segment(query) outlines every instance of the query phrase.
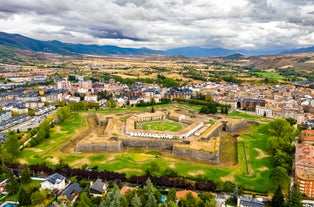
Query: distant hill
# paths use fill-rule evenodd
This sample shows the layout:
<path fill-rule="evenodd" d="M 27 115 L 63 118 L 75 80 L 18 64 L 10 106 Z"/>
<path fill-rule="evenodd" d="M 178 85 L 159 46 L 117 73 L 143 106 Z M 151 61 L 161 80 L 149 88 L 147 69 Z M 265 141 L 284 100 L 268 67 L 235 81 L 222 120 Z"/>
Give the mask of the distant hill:
<path fill-rule="evenodd" d="M 314 46 L 310 47 L 302 48 L 290 50 L 282 52 L 280 53 L 283 54 L 293 54 L 308 53 L 314 53 Z"/>
<path fill-rule="evenodd" d="M 237 54 L 234 54 L 224 57 L 225 60 L 240 60 L 244 58 L 245 58 L 245 56 L 239 53 L 235 53 Z"/>
<path fill-rule="evenodd" d="M 56 40 L 50 41 L 43 41 L 37 40 L 30 38 L 17 34 L 11 34 L 0 32 L 0 45 L 8 46 L 25 50 L 29 50 L 39 52 L 43 52 L 63 54 L 67 55 L 80 54 L 108 55 L 144 55 L 159 54 L 163 54 L 162 51 L 147 49 L 149 48 L 138 48 L 140 49 L 132 48 L 123 48 L 115 46 L 107 45 L 102 46 L 96 45 L 90 45 L 76 44 L 64 43 Z"/>
<path fill-rule="evenodd" d="M 195 46 L 188 47 L 184 47 L 169 49 L 164 51 L 160 50 L 154 50 L 147 48 L 124 48 L 116 46 L 110 45 L 98 46 L 100 45 L 90 45 L 78 44 L 64 43 L 56 40 L 48 41 L 42 41 L 30 38 L 17 34 L 9 34 L 4 32 L 0 32 L 0 45 L 25 50 L 39 52 L 43 52 L 60 54 L 65 55 L 90 54 L 95 55 L 164 55 L 180 56 L 189 57 L 220 57 L 231 56 L 228 58 L 236 58 L 231 55 L 239 53 L 246 56 L 285 54 L 293 54 L 314 52 L 314 47 L 311 47 L 292 50 L 286 50 L 284 51 L 280 49 L 272 50 L 233 50 L 222 48 L 207 48 Z"/>
<path fill-rule="evenodd" d="M 170 49 L 165 51 L 166 54 L 171 55 L 179 55 L 187 57 L 213 57 L 226 56 L 231 55 L 237 53 L 237 51 L 233 50 L 226 49 L 222 48 L 205 48 L 194 46 L 190 47 L 185 47 Z"/>

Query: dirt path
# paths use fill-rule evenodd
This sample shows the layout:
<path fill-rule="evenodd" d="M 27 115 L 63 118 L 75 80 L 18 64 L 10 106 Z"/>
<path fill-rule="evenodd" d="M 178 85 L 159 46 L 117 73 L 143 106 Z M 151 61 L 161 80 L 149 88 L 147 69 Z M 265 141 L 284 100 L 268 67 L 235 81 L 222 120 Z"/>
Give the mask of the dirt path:
<path fill-rule="evenodd" d="M 254 150 L 255 150 L 260 154 L 255 158 L 257 159 L 261 159 L 271 156 L 266 154 L 264 154 L 266 153 L 262 150 L 258 148 L 254 148 Z"/>
<path fill-rule="evenodd" d="M 88 115 L 90 116 L 86 116 L 86 119 L 88 124 L 88 128 L 82 131 L 83 130 L 79 130 L 72 136 L 75 137 L 73 140 L 71 140 L 63 146 L 60 150 L 61 152 L 66 153 L 70 153 L 74 152 L 75 147 L 79 141 L 83 139 L 94 131 L 97 125 L 96 117 L 94 116 Z"/>

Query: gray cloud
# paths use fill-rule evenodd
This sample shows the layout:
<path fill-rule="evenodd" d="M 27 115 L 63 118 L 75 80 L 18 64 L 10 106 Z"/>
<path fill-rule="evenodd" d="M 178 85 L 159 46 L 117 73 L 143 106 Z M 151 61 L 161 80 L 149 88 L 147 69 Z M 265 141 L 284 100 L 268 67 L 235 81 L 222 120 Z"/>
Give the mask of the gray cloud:
<path fill-rule="evenodd" d="M 91 1 L 87 0 L 0 0 L 0 30 L 5 32 L 20 33 L 35 38 L 46 40 L 51 40 L 55 39 L 66 42 L 92 44 L 109 44 L 127 47 L 149 47 L 157 49 L 196 45 L 207 47 L 223 47 L 233 49 L 273 49 L 277 47 L 301 47 L 310 45 L 314 43 L 313 27 L 314 23 L 314 7 L 311 0 L 214 0 L 210 1 L 196 0 L 96 0 Z"/>

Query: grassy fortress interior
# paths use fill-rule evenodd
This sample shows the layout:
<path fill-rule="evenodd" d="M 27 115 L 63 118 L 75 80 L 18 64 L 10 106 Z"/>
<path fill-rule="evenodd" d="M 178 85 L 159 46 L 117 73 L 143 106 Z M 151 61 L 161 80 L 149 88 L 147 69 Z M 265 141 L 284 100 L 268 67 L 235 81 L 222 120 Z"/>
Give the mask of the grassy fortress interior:
<path fill-rule="evenodd" d="M 101 114 L 103 113 L 90 114 L 86 116 L 90 127 L 82 133 L 72 143 L 76 152 L 117 152 L 121 151 L 125 148 L 145 148 L 161 150 L 170 150 L 172 155 L 176 157 L 180 157 L 214 163 L 219 163 L 221 150 L 220 135 L 220 131 L 235 132 L 247 126 L 246 120 L 242 119 L 218 119 L 213 124 L 212 117 L 205 115 L 201 115 L 189 110 L 180 108 L 168 108 L 152 113 L 148 112 L 136 113 L 129 112 L 128 114 Z"/>

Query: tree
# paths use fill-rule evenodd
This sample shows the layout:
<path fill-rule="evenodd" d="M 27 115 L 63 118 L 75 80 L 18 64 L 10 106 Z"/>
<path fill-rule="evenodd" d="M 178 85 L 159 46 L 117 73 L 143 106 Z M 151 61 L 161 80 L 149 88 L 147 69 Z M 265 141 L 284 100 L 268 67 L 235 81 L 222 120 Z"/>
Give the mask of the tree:
<path fill-rule="evenodd" d="M 115 184 L 113 190 L 112 195 L 112 199 L 111 206 L 115 207 L 116 206 L 120 206 L 120 204 L 122 196 L 121 196 L 119 187 Z"/>
<path fill-rule="evenodd" d="M 291 188 L 288 194 L 286 205 L 286 207 L 303 207 L 303 205 L 301 201 L 302 201 L 302 196 L 300 191 L 299 190 L 299 186 L 296 184 L 294 184 Z"/>
<path fill-rule="evenodd" d="M 150 105 L 156 105 L 156 102 L 154 98 L 152 97 L 150 100 Z"/>
<path fill-rule="evenodd" d="M 296 124 L 297 122 L 297 120 L 293 118 L 286 118 L 286 119 L 290 124 L 290 126 L 292 126 Z"/>
<path fill-rule="evenodd" d="M 127 196 L 123 196 L 121 200 L 120 206 L 123 207 L 129 207 L 129 203 L 126 197 Z"/>
<path fill-rule="evenodd" d="M 283 118 L 278 118 L 280 119 L 275 119 L 274 121 L 270 122 L 269 126 L 269 130 L 272 135 L 276 137 L 284 139 L 286 141 L 293 141 L 295 138 L 295 128 L 291 126 L 289 122 L 287 120 Z"/>
<path fill-rule="evenodd" d="M 216 114 L 217 112 L 217 108 L 216 104 L 211 103 L 207 104 L 206 106 L 204 106 L 200 109 L 200 113 L 209 114 Z"/>
<path fill-rule="evenodd" d="M 274 207 L 284 207 L 284 197 L 282 193 L 282 190 L 281 185 L 279 185 L 275 192 L 273 198 L 272 196 L 271 205 L 269 206 Z"/>
<path fill-rule="evenodd" d="M 201 193 L 200 196 L 201 201 L 203 202 L 205 207 L 217 207 L 217 203 L 216 202 L 215 197 L 212 193 L 208 192 L 203 192 L 205 193 Z"/>
<path fill-rule="evenodd" d="M 148 176 L 159 177 L 160 173 L 160 167 L 156 162 L 152 162 L 145 171 Z"/>
<path fill-rule="evenodd" d="M 135 195 L 131 200 L 131 206 L 134 207 L 141 207 L 142 205 L 141 201 L 136 192 Z"/>
<path fill-rule="evenodd" d="M 217 203 L 215 199 L 210 199 L 212 200 L 207 200 L 204 205 L 206 207 L 217 207 Z"/>
<path fill-rule="evenodd" d="M 174 169 L 168 167 L 168 168 L 165 169 L 163 173 L 163 176 L 166 177 L 173 178 L 178 177 L 178 172 Z"/>
<path fill-rule="evenodd" d="M 223 183 L 223 190 L 226 192 L 230 192 L 230 193 L 234 191 L 235 185 L 235 184 L 230 181 L 227 181 Z"/>
<path fill-rule="evenodd" d="M 67 119 L 71 116 L 71 110 L 69 106 L 65 106 L 61 108 L 57 111 L 58 122 L 59 121 L 61 123 Z"/>
<path fill-rule="evenodd" d="M 151 108 L 151 113 L 155 113 L 155 110 L 153 106 Z"/>
<path fill-rule="evenodd" d="M 11 162 L 13 159 L 12 155 L 8 152 L 8 149 L 4 146 L 6 145 L 0 145 L 0 153 L 1 157 L 0 158 L 2 162 Z"/>
<path fill-rule="evenodd" d="M 292 165 L 292 157 L 288 154 L 285 152 L 281 150 L 277 150 L 274 157 L 275 165 L 276 166 L 280 166 L 286 169 L 288 173 L 291 171 Z"/>
<path fill-rule="evenodd" d="M 31 201 L 30 196 L 24 188 L 22 187 L 20 190 L 18 197 L 19 204 L 22 206 L 27 206 L 31 204 Z"/>
<path fill-rule="evenodd" d="M 193 207 L 197 206 L 197 201 L 194 197 L 191 192 L 188 192 L 185 198 L 181 199 L 181 202 L 182 206 L 189 207 Z"/>
<path fill-rule="evenodd" d="M 11 195 L 16 194 L 19 190 L 19 186 L 17 181 L 14 176 L 11 170 L 8 169 L 7 175 L 8 177 L 8 179 L 6 183 L 6 190 L 10 196 Z"/>
<path fill-rule="evenodd" d="M 24 164 L 23 169 L 21 172 L 21 179 L 20 177 L 21 183 L 29 183 L 31 180 L 31 172 L 28 166 L 25 165 Z"/>
<path fill-rule="evenodd" d="M 213 102 L 213 100 L 212 96 L 208 95 L 205 96 L 205 101 L 212 102 Z"/>
<path fill-rule="evenodd" d="M 35 206 L 35 205 L 43 203 L 43 202 L 45 198 L 43 194 L 39 191 L 34 191 L 36 192 L 32 193 L 30 199 L 32 204 Z"/>
<path fill-rule="evenodd" d="M 3 160 L 1 161 L 0 172 L 0 180 L 5 180 L 3 179 L 7 178 L 8 169 Z M 2 156 L 1 152 L 0 155 Z"/>
<path fill-rule="evenodd" d="M 171 188 L 168 193 L 167 200 L 170 201 L 176 201 L 176 189 L 175 188 Z"/>
<path fill-rule="evenodd" d="M 148 197 L 147 204 L 146 202 L 146 207 L 157 207 L 157 202 L 155 198 L 153 193 L 150 193 Z"/>
<path fill-rule="evenodd" d="M 6 138 L 5 144 L 4 144 L 7 151 L 11 156 L 14 159 L 18 156 L 20 152 L 19 143 L 19 142 L 16 136 L 12 135 L 14 136 L 10 136 L 7 140 Z"/>
<path fill-rule="evenodd" d="M 116 103 L 113 99 L 109 99 L 106 103 L 106 105 L 110 108 L 115 108 L 116 107 Z"/>
<path fill-rule="evenodd" d="M 289 186 L 288 185 L 290 180 L 286 169 L 282 167 L 278 166 L 277 165 L 270 173 L 270 178 L 272 182 L 272 184 L 277 188 L 280 184 L 284 190 L 285 189 Z"/>
<path fill-rule="evenodd" d="M 83 194 L 82 192 L 79 198 L 79 200 L 77 204 L 77 207 L 88 207 L 93 206 L 93 205 L 90 198 L 88 197 L 87 192 L 83 192 Z"/>

